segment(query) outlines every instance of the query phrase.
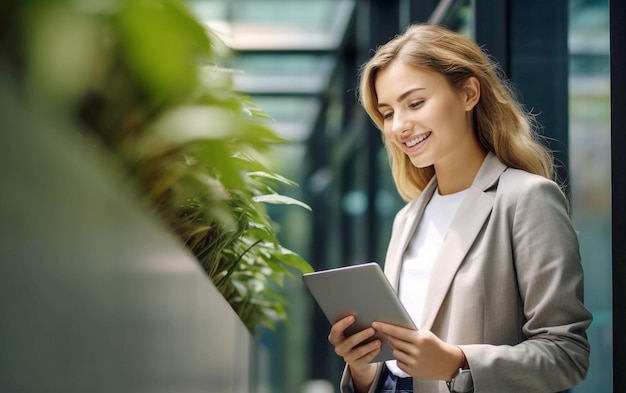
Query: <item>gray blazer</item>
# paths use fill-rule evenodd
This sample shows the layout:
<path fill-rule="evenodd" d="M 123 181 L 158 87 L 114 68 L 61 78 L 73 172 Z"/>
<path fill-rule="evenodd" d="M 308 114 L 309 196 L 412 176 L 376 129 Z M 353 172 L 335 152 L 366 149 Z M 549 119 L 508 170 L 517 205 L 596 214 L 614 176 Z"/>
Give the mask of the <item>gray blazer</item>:
<path fill-rule="evenodd" d="M 568 214 L 567 201 L 558 186 L 545 178 L 507 167 L 493 154 L 489 152 L 451 224 L 433 268 L 427 293 L 421 329 L 431 331 L 446 342 L 460 346 L 465 353 L 471 369 L 476 393 L 505 392 L 558 392 L 569 388 L 583 380 L 587 371 L 590 347 L 585 332 L 593 318 L 583 304 L 583 276 L 576 233 Z M 386 276 L 397 287 L 404 252 L 437 185 L 434 177 L 419 197 L 405 206 L 396 216 L 384 268 Z M 414 379 L 414 392 L 448 392 L 445 382 Z M 341 392 L 353 392 L 349 370 L 346 366 L 341 383 Z M 374 392 L 384 366 L 382 362 L 370 392 Z"/>

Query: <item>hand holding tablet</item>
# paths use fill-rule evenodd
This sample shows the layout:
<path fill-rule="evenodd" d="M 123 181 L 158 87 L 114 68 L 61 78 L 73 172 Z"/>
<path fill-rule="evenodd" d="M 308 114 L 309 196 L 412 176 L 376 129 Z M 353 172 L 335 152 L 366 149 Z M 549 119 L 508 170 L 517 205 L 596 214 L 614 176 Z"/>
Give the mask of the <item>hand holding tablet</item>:
<path fill-rule="evenodd" d="M 415 325 L 402 305 L 393 288 L 384 275 L 379 265 L 374 262 L 314 272 L 303 275 L 303 281 L 331 324 L 349 315 L 355 315 L 356 321 L 345 330 L 345 335 L 349 336 L 371 326 L 373 322 L 379 321 L 417 330 Z M 393 359 L 392 350 L 383 335 L 377 333 L 363 344 L 379 338 L 382 343 L 381 351 L 371 362 L 378 362 Z"/>

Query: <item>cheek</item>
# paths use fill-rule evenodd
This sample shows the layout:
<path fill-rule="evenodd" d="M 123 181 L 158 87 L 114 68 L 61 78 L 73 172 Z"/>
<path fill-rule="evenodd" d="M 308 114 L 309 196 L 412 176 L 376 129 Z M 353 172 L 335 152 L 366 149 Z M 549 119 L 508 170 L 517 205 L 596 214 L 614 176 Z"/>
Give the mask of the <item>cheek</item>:
<path fill-rule="evenodd" d="M 455 103 L 451 103 L 448 105 L 443 105 L 430 113 L 429 119 L 434 125 L 436 124 L 440 128 L 448 129 L 457 130 L 465 125 L 465 121 L 466 115 L 464 110 L 458 108 L 458 107 Z"/>

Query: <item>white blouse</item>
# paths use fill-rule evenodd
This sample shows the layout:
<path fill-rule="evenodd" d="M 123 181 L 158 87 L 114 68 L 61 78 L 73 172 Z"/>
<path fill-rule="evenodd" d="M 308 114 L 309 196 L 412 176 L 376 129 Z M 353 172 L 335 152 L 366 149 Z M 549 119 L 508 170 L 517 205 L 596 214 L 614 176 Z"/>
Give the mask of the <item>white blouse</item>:
<path fill-rule="evenodd" d="M 456 193 L 445 195 L 440 195 L 437 189 L 428 204 L 412 238 L 404 254 L 399 285 L 399 297 L 409 315 L 419 328 L 431 271 L 442 243 L 450 225 L 468 189 Z M 399 369 L 395 360 L 390 360 L 386 362 L 388 369 L 395 375 L 403 378 L 410 376 Z"/>

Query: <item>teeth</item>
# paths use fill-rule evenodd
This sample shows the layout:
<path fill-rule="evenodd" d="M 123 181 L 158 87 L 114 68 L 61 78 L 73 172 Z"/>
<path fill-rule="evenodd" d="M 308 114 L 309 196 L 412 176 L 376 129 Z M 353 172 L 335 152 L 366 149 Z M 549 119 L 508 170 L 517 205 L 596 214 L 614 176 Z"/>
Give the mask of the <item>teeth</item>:
<path fill-rule="evenodd" d="M 422 135 L 410 141 L 406 142 L 406 146 L 409 147 L 415 146 L 416 145 L 426 139 L 430 134 L 430 132 L 427 133 Z"/>

